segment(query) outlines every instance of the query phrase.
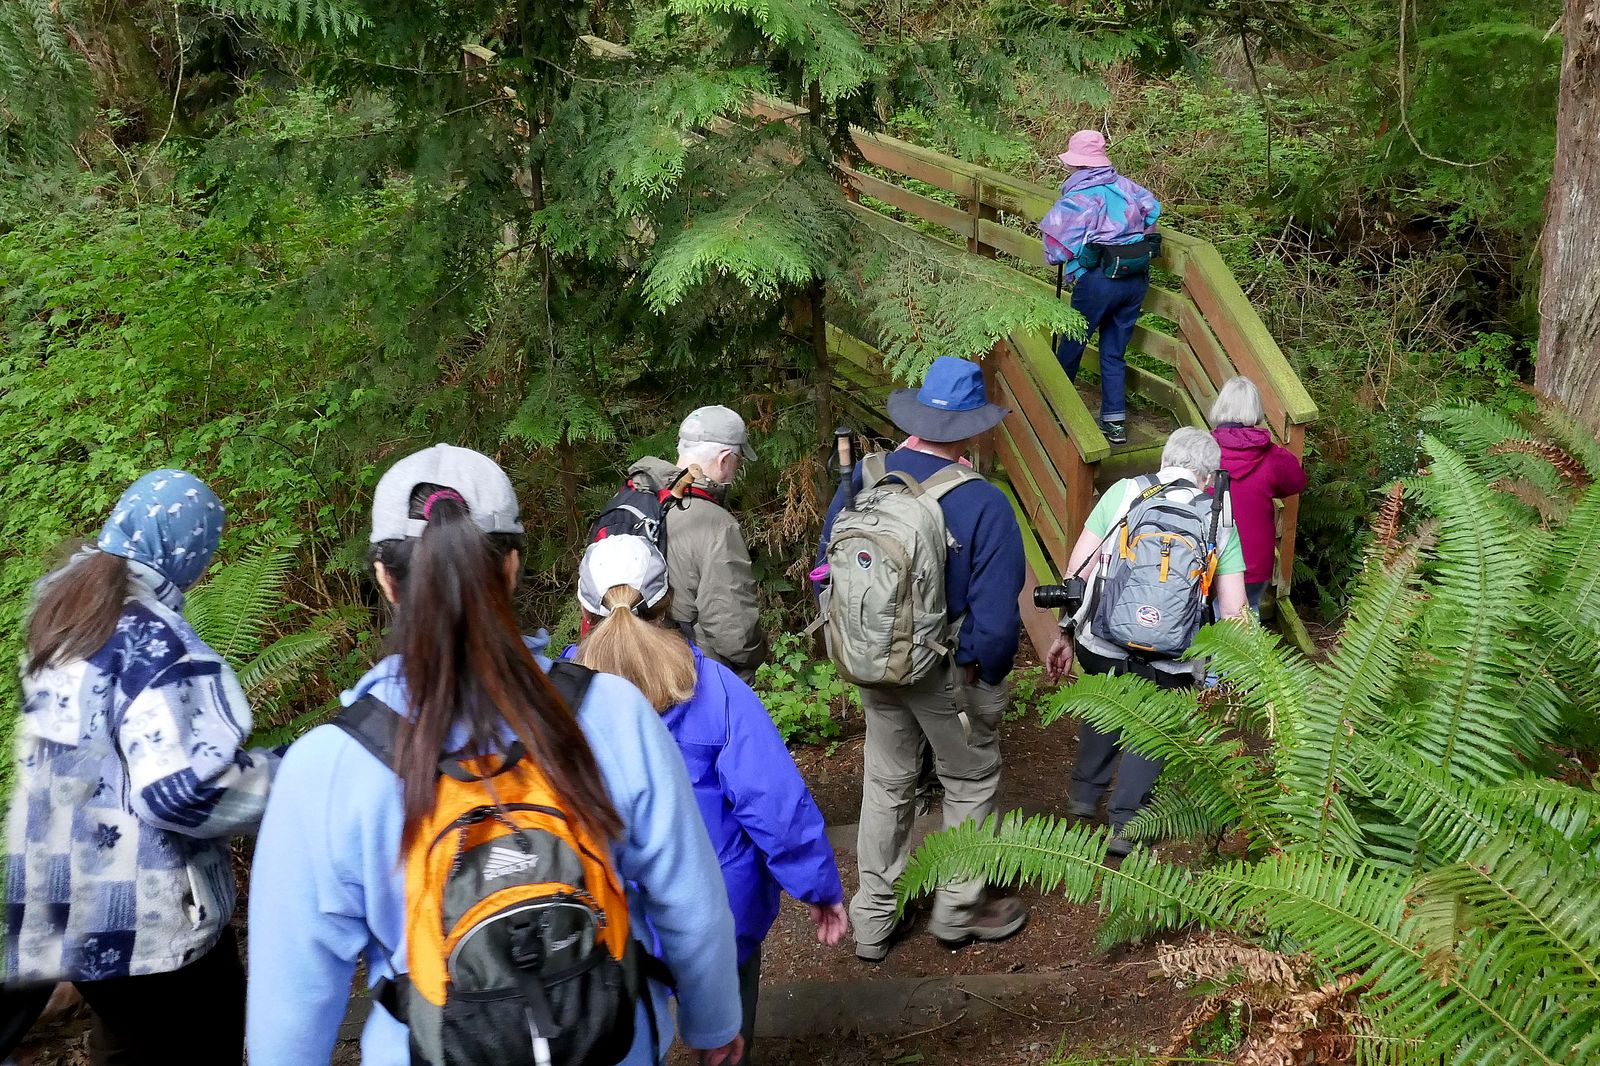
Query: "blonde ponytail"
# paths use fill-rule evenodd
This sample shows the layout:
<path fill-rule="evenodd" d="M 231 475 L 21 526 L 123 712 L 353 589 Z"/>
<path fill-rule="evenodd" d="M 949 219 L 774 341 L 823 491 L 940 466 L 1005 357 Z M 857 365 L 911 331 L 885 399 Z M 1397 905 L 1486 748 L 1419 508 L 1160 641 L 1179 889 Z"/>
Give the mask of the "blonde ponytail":
<path fill-rule="evenodd" d="M 645 618 L 633 612 L 642 599 L 638 589 L 621 584 L 608 590 L 602 602 L 611 612 L 592 629 L 579 645 L 575 661 L 593 670 L 620 676 L 636 685 L 659 713 L 691 698 L 697 683 L 694 655 L 684 637 L 658 623 L 668 601 L 663 601 Z"/>

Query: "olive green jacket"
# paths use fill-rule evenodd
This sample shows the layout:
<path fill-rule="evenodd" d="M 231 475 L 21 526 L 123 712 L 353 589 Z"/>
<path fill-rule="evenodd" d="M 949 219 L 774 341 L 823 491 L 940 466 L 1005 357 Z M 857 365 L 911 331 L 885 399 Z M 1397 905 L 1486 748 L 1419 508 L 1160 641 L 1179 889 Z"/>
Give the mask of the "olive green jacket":
<path fill-rule="evenodd" d="M 665 519 L 668 579 L 672 594 L 672 618 L 692 625 L 694 638 L 702 651 L 726 665 L 748 682 L 768 654 L 767 638 L 760 625 L 756 585 L 750 557 L 737 519 L 721 505 L 727 487 L 703 480 L 696 486 L 716 497 L 716 502 L 697 496 L 688 496 L 683 507 L 670 506 Z M 661 487 L 669 483 L 676 467 L 654 456 L 637 461 L 629 471 L 629 477 L 642 474 Z"/>

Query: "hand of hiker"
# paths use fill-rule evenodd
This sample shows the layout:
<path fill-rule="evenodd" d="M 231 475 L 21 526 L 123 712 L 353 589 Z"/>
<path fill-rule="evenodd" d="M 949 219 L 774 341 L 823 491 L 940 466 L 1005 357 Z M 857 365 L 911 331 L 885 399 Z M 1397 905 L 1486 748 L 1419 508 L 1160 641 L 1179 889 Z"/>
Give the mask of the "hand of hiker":
<path fill-rule="evenodd" d="M 968 664 L 965 668 L 965 676 L 966 684 L 970 687 L 976 685 L 979 678 L 978 668 L 976 664 Z"/>
<path fill-rule="evenodd" d="M 1046 656 L 1046 676 L 1053 681 L 1058 681 L 1070 672 L 1074 659 L 1074 648 L 1072 639 L 1063 631 L 1057 635 Z"/>
<path fill-rule="evenodd" d="M 702 1066 L 723 1066 L 730 1063 L 737 1063 L 743 1059 L 744 1051 L 744 1040 L 742 1034 L 735 1036 L 733 1040 L 718 1048 L 701 1051 L 699 1057 Z"/>
<path fill-rule="evenodd" d="M 844 937 L 848 931 L 848 917 L 844 902 L 825 907 L 813 906 L 808 907 L 811 920 L 816 927 L 816 933 L 819 943 L 831 946 L 837 945 Z"/>

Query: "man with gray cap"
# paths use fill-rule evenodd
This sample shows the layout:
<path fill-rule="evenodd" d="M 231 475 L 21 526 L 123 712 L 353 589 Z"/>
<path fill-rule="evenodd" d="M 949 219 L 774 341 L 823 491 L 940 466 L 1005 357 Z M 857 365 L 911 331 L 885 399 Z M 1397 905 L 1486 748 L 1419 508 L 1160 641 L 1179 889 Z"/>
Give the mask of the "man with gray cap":
<path fill-rule="evenodd" d="M 704 653 L 725 664 L 748 683 L 768 654 L 767 639 L 760 626 L 756 587 L 750 556 L 737 519 L 725 507 L 726 494 L 743 460 L 755 458 L 742 417 L 725 406 L 706 406 L 692 411 L 681 424 L 676 465 L 652 456 L 637 461 L 627 473 L 636 487 L 670 488 L 674 472 L 698 465 L 703 475 L 684 496 L 683 505 L 666 508 L 665 539 L 669 582 L 673 592 L 671 618 L 692 627 L 694 639 Z"/>

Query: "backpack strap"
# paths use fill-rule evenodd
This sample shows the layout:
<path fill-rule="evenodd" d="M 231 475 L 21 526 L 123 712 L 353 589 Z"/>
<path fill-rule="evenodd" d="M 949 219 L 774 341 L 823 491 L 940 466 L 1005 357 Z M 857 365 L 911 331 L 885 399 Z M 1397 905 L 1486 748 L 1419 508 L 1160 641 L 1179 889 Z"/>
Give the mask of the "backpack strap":
<path fill-rule="evenodd" d="M 924 494 L 937 501 L 955 489 L 971 481 L 981 481 L 985 479 L 973 469 L 958 462 L 952 462 L 920 483 Z"/>
<path fill-rule="evenodd" d="M 332 723 L 350 736 L 385 766 L 393 769 L 402 716 L 385 702 L 369 694 L 360 698 L 343 710 Z M 594 671 L 568 660 L 556 660 L 546 674 L 554 687 L 575 714 L 581 705 L 594 675 Z M 501 772 L 511 767 L 525 755 L 522 745 L 516 741 L 507 751 Z"/>
<path fill-rule="evenodd" d="M 880 451 L 868 455 L 861 461 L 862 479 L 862 489 L 866 490 L 876 486 L 887 474 L 886 462 L 887 458 L 886 453 Z"/>
<path fill-rule="evenodd" d="M 371 695 L 364 695 L 342 710 L 332 723 L 351 737 L 385 766 L 393 769 L 395 762 L 394 757 L 402 715 L 383 701 Z"/>

